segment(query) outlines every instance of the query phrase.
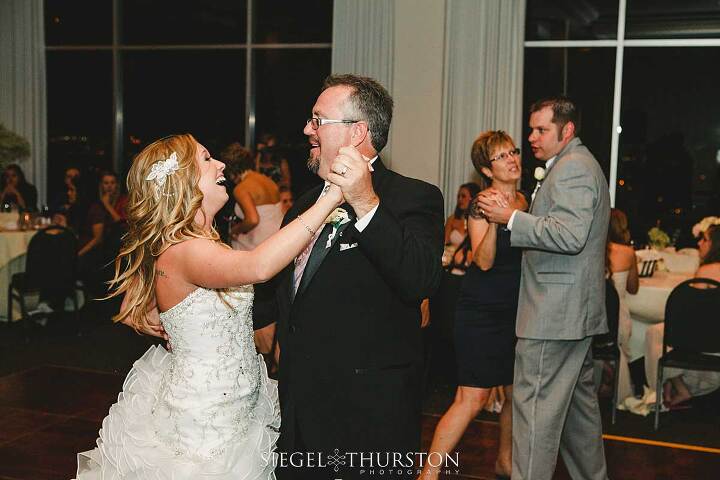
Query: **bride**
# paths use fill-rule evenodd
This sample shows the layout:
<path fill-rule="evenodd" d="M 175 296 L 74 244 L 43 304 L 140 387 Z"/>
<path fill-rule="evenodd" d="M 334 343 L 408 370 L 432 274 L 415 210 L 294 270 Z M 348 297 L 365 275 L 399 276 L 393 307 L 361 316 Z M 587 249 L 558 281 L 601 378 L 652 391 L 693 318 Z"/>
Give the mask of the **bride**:
<path fill-rule="evenodd" d="M 252 284 L 268 280 L 300 254 L 334 208 L 343 201 L 339 187 L 332 185 L 313 207 L 251 251 L 235 251 L 221 244 L 212 219 L 228 199 L 223 179 L 224 164 L 216 160 L 189 134 L 166 137 L 146 147 L 135 159 L 128 176 L 129 199 L 128 212 L 129 232 L 116 263 L 113 295 L 126 295 L 121 312 L 114 318 L 141 330 L 152 329 L 145 314 L 159 307 L 161 321 L 172 346 L 171 353 L 156 345 L 135 362 L 115 403 L 103 421 L 95 449 L 78 454 L 77 479 L 273 479 L 273 449 L 279 433 L 280 419 L 276 384 L 267 378 L 264 364 L 254 349 L 252 323 Z"/>

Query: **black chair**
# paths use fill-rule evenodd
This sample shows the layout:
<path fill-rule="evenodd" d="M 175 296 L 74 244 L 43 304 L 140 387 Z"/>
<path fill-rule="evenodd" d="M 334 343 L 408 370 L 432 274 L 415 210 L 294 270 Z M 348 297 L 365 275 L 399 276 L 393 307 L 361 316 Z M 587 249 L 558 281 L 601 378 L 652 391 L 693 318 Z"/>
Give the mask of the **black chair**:
<path fill-rule="evenodd" d="M 681 283 L 671 293 L 667 301 L 665 312 L 663 348 L 661 357 L 658 362 L 658 369 L 656 389 L 655 430 L 659 429 L 659 417 L 662 398 L 663 380 L 663 369 L 669 367 L 689 370 L 710 371 L 720 371 L 720 357 L 708 353 L 720 353 L 720 324 L 718 317 L 720 310 L 720 282 L 704 278 L 694 278 Z"/>
<path fill-rule="evenodd" d="M 77 318 L 79 310 L 77 294 L 78 287 L 76 283 L 77 245 L 77 239 L 72 231 L 64 227 L 56 225 L 52 225 L 35 233 L 30 241 L 26 256 L 26 268 L 24 272 L 14 274 L 8 287 L 8 317 L 12 318 L 14 299 L 19 302 L 23 321 L 27 330 L 31 324 L 25 301 L 25 296 L 31 293 L 35 294 L 40 293 L 40 301 L 47 301 L 57 304 L 64 302 L 66 298 L 71 298 L 74 304 L 74 310 Z"/>
<path fill-rule="evenodd" d="M 620 360 L 620 352 L 618 344 L 619 312 L 620 305 L 619 296 L 611 279 L 606 280 L 606 306 L 608 329 L 608 333 L 600 335 L 594 336 L 592 346 L 594 359 L 607 361 L 614 363 L 614 381 L 612 401 L 612 423 L 614 424 L 616 420 L 617 401 L 619 380 Z"/>

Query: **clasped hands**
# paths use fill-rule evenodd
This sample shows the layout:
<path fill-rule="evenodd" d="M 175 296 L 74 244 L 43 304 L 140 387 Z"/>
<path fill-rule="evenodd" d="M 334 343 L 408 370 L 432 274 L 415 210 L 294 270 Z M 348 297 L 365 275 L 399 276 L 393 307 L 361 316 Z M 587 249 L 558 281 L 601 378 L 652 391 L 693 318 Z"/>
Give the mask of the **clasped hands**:
<path fill-rule="evenodd" d="M 471 206 L 471 215 L 484 218 L 489 222 L 499 224 L 507 224 L 514 210 L 511 206 L 514 200 L 510 195 L 491 187 L 480 192 L 475 198 Z"/>
<path fill-rule="evenodd" d="M 357 218 L 361 218 L 372 210 L 380 202 L 372 185 L 371 168 L 367 159 L 353 146 L 339 148 L 338 155 L 332 163 L 327 180 L 339 189 L 344 200 L 354 209 Z"/>

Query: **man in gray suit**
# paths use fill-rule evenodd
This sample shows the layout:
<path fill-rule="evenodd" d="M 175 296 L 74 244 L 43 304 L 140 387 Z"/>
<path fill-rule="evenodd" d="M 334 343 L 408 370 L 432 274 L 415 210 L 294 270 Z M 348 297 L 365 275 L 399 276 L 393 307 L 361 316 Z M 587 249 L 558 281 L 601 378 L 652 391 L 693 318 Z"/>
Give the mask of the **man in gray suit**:
<path fill-rule="evenodd" d="M 552 479 L 559 448 L 572 479 L 607 480 L 600 415 L 594 386 L 591 347 L 592 336 L 607 332 L 605 305 L 605 253 L 610 211 L 608 185 L 601 169 L 594 157 L 575 134 L 577 113 L 574 104 L 565 97 L 556 97 L 537 102 L 531 106 L 529 142 L 536 158 L 546 162 L 545 177 L 536 190 L 528 213 L 506 209 L 489 196 L 479 199 L 479 206 L 490 221 L 507 225 L 511 232 L 511 245 L 524 248 L 516 331 L 517 339 L 513 402 L 513 464 L 512 479 L 535 480 Z"/>

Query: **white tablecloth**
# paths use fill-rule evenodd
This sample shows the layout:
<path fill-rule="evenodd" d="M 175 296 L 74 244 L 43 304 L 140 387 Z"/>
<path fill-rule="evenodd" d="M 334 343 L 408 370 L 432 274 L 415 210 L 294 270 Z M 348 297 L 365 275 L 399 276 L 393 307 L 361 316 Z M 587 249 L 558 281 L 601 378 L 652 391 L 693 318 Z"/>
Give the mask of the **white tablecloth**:
<path fill-rule="evenodd" d="M 636 251 L 636 255 L 639 261 L 646 260 L 662 260 L 658 265 L 659 270 L 675 273 L 693 273 L 698 269 L 700 260 L 697 249 L 683 249 L 676 252 L 674 247 L 668 247 L 666 250 L 658 251 L 649 249 Z"/>
<path fill-rule="evenodd" d="M 629 361 L 633 361 L 645 355 L 645 331 L 649 325 L 664 321 L 665 308 L 667 300 L 672 290 L 683 281 L 693 277 L 693 273 L 682 273 L 656 272 L 652 277 L 641 278 L 638 292 L 634 295 L 626 294 L 626 300 L 632 321 L 632 331 L 630 341 L 630 356 Z"/>
<path fill-rule="evenodd" d="M 25 267 L 25 256 L 30 240 L 35 234 L 36 230 L 20 231 L 6 231 L 0 231 L 0 321 L 7 321 L 8 312 L 7 311 L 7 290 L 13 274 L 24 271 Z M 19 305 L 14 306 L 14 320 L 19 319 L 20 315 Z"/>

